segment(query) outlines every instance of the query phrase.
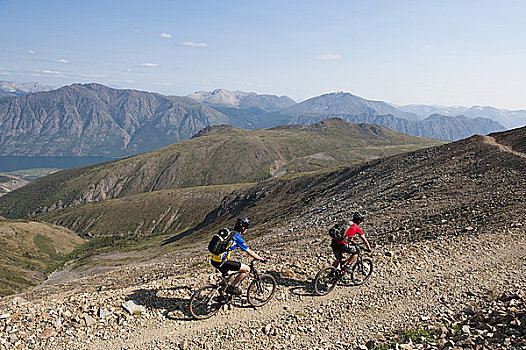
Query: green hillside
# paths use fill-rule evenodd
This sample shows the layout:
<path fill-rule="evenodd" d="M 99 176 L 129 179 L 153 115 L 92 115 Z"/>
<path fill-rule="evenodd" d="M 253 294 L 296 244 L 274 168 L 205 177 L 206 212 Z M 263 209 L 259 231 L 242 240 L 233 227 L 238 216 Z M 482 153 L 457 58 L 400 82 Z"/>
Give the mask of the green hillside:
<path fill-rule="evenodd" d="M 219 207 L 224 198 L 236 189 L 241 189 L 251 185 L 223 185 L 151 192 L 122 198 L 81 205 L 75 207 L 55 211 L 40 216 L 39 219 L 71 229 L 81 236 L 92 239 L 83 251 L 91 253 L 102 249 L 109 250 L 117 248 L 124 249 L 136 248 L 144 242 L 144 238 L 162 235 L 174 235 L 191 228 L 202 222 L 207 214 Z"/>
<path fill-rule="evenodd" d="M 328 119 L 309 126 L 290 126 L 261 130 L 247 130 L 230 127 L 207 128 L 196 137 L 176 143 L 156 151 L 110 162 L 58 172 L 35 181 L 0 198 L 0 215 L 12 218 L 22 218 L 76 205 L 160 190 L 224 184 L 255 182 L 274 177 L 299 172 L 316 170 L 378 158 L 417 149 L 443 144 L 444 141 L 409 136 L 381 126 L 365 124 L 354 124 L 338 119 Z"/>
<path fill-rule="evenodd" d="M 0 297 L 42 282 L 45 276 L 64 263 L 71 252 L 85 241 L 70 230 L 45 223 L 24 221 L 0 220 Z"/>

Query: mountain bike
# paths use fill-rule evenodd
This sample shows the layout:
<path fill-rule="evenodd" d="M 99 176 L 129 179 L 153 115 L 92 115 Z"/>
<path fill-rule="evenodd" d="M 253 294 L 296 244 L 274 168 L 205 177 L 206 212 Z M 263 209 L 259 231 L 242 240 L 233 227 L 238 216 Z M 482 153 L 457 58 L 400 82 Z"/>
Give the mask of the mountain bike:
<path fill-rule="evenodd" d="M 204 286 L 195 291 L 190 300 L 190 312 L 193 317 L 197 319 L 205 319 L 210 317 L 217 313 L 223 305 L 231 305 L 234 299 L 234 295 L 226 292 L 227 287 L 230 285 L 230 280 L 232 280 L 241 272 L 236 272 L 221 273 L 219 283 Z M 249 304 L 254 307 L 259 307 L 268 303 L 274 294 L 277 285 L 274 277 L 268 274 L 259 274 L 253 265 L 256 260 L 252 260 L 250 264 L 250 270 L 249 274 L 254 278 L 248 287 L 246 295 Z"/>
<path fill-rule="evenodd" d="M 371 276 L 373 269 L 373 263 L 371 259 L 362 257 L 361 253 L 362 249 L 361 248 L 357 250 L 358 252 L 358 256 L 354 264 L 351 266 L 350 262 L 352 255 L 347 258 L 343 264 L 340 264 L 340 268 L 338 269 L 332 266 L 328 266 L 321 269 L 317 274 L 314 280 L 314 290 L 317 295 L 325 295 L 331 292 L 340 281 L 344 281 L 350 274 L 350 278 L 354 285 L 361 285 L 368 281 Z"/>

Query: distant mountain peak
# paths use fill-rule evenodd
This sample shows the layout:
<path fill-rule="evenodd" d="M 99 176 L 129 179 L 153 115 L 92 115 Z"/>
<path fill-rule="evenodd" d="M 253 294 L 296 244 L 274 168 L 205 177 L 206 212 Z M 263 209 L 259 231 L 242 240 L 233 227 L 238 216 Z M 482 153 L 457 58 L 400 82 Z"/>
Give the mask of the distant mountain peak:
<path fill-rule="evenodd" d="M 254 92 L 246 92 L 237 90 L 233 91 L 224 89 L 216 89 L 210 92 L 206 91 L 198 91 L 186 96 L 213 107 L 246 108 L 256 107 L 266 111 L 276 111 L 293 105 L 297 102 L 286 96 L 280 96 L 265 94 L 258 94 Z"/>
<path fill-rule="evenodd" d="M 49 91 L 56 89 L 56 87 L 35 82 L 27 82 L 5 81 L 0 81 L 0 96 L 18 96 L 26 94 L 33 93 Z"/>

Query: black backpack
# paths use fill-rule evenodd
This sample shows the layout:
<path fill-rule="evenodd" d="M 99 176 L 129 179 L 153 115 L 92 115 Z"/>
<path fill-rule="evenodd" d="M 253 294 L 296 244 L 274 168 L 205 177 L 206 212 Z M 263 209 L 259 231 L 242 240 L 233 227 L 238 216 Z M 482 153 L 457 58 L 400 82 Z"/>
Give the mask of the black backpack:
<path fill-rule="evenodd" d="M 329 233 L 330 237 L 337 241 L 342 241 L 346 240 L 346 235 L 345 235 L 347 231 L 353 224 L 353 222 L 348 220 L 344 220 L 336 224 L 329 229 Z"/>
<path fill-rule="evenodd" d="M 214 234 L 211 239 L 208 246 L 208 250 L 215 255 L 219 255 L 227 251 L 228 247 L 236 232 L 232 231 L 226 228 L 222 228 L 219 232 Z"/>

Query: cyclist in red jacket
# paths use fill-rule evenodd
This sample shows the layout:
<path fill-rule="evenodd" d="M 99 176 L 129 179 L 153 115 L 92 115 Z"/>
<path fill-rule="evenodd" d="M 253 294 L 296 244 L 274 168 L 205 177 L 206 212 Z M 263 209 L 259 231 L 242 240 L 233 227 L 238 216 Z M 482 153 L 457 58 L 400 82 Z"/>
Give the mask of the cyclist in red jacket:
<path fill-rule="evenodd" d="M 362 223 L 365 217 L 359 212 L 354 212 L 352 220 L 352 224 L 346 232 L 344 240 L 340 241 L 333 239 L 331 243 L 331 247 L 333 250 L 336 259 L 333 264 L 334 267 L 337 268 L 343 263 L 343 253 L 348 253 L 352 254 L 349 266 L 353 264 L 356 260 L 358 253 L 359 248 L 357 244 L 352 241 L 352 237 L 357 233 L 367 249 L 371 251 L 371 247 L 369 243 L 364 234 L 358 225 Z"/>

